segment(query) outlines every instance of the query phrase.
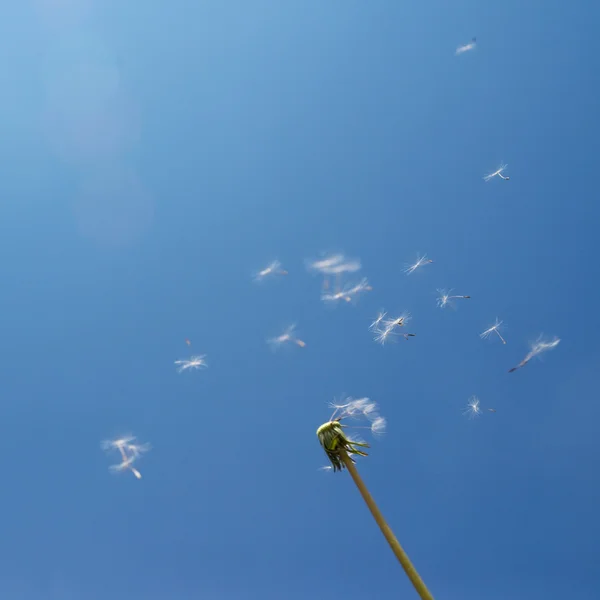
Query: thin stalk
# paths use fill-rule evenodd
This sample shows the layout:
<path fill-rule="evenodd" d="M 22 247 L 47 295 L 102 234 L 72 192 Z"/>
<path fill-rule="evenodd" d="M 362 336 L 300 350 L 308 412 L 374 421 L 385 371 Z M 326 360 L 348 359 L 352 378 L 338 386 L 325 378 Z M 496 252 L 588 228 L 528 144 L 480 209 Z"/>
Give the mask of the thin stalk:
<path fill-rule="evenodd" d="M 407 555 L 384 518 L 361 478 L 353 462 L 344 450 L 340 449 L 339 454 L 375 520 L 399 562 L 422 600 L 434 600 L 432 596 Z"/>

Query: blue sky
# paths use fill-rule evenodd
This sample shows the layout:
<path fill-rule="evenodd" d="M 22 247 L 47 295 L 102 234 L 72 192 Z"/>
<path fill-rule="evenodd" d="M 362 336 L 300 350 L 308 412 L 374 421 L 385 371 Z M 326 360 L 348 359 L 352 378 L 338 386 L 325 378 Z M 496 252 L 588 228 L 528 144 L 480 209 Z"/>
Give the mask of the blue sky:
<path fill-rule="evenodd" d="M 600 46 L 594 26 L 600 9 L 555 2 L 369 2 L 346 0 L 116 2 L 92 0 L 32 0 L 8 6 L 1 24 L 0 249 L 2 258 L 2 384 L 3 528 L 0 538 L 0 596 L 19 600 L 302 599 L 416 597 L 349 478 L 318 470 L 327 463 L 314 432 L 331 414 L 326 404 L 343 393 L 376 399 L 389 426 L 358 469 L 436 599 L 597 599 L 600 582 L 597 566 L 599 463 L 597 260 L 599 212 L 596 196 Z M 353 306 L 325 307 L 320 300 L 320 280 L 306 271 L 305 260 L 332 250 L 359 258 L 374 289 Z M 100 441 L 130 432 L 153 447 L 138 464 L 144 479 L 112 474 Z M 413 313 L 414 340 L 382 347 L 374 343 L 367 327 L 380 308 Z M 558 349 L 509 376 L 541 332 L 562 338 Z M 264 341 L 295 321 L 307 347 L 273 353 Z M 190 355 L 184 338 L 191 338 L 193 353 L 207 353 L 208 370 L 178 374 L 173 363 Z M 278 257 L 290 275 L 255 286 L 251 274 Z M 436 287 L 472 295 L 453 312 L 436 308 Z M 473 394 L 498 411 L 469 422 L 460 412 Z M 505 321 L 506 346 L 477 336 L 498 317 Z M 407 278 L 401 270 L 420 251 L 436 261 Z M 511 182 L 481 180 L 503 160 Z M 453 50 L 477 35 L 477 49 L 456 57 Z"/>

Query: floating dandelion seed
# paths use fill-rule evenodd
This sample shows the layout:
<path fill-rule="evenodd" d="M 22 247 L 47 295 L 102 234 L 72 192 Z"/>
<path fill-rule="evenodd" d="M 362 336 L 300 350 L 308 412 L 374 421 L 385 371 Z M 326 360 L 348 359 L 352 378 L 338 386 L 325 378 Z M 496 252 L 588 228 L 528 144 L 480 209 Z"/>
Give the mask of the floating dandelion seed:
<path fill-rule="evenodd" d="M 437 290 L 440 295 L 437 300 L 437 304 L 440 308 L 451 307 L 455 306 L 454 299 L 470 299 L 472 296 L 464 295 L 451 295 L 452 290 L 447 290 L 439 289 Z"/>
<path fill-rule="evenodd" d="M 469 399 L 468 403 L 463 412 L 463 414 L 468 416 L 470 420 L 478 417 L 482 414 L 482 410 L 478 396 L 473 396 Z M 488 408 L 484 410 L 491 412 L 496 412 L 496 410 L 492 408 Z"/>
<path fill-rule="evenodd" d="M 529 361 L 545 352 L 554 348 L 562 341 L 556 337 L 549 341 L 545 341 L 542 335 L 531 345 L 531 350 L 521 362 L 516 366 L 510 369 L 509 374 L 525 366 Z"/>
<path fill-rule="evenodd" d="M 344 299 L 344 293 L 353 286 L 343 288 L 342 283 L 342 277 L 347 274 L 356 272 L 361 269 L 361 264 L 359 260 L 355 259 L 348 259 L 345 255 L 338 253 L 339 254 L 330 255 L 322 259 L 313 261 L 307 261 L 307 266 L 308 270 L 320 273 L 323 277 L 323 293 L 330 299 Z M 330 288 L 332 287 L 331 282 L 333 276 L 335 293 L 329 293 Z"/>
<path fill-rule="evenodd" d="M 433 263 L 435 261 L 428 259 L 426 255 L 417 258 L 416 262 L 412 264 L 407 264 L 404 271 L 407 275 L 413 274 L 412 273 L 424 265 Z"/>
<path fill-rule="evenodd" d="M 254 277 L 255 281 L 261 281 L 270 276 L 278 276 L 287 275 L 289 272 L 283 269 L 281 264 L 277 259 L 271 263 L 265 268 L 258 272 Z"/>
<path fill-rule="evenodd" d="M 331 464 L 326 470 L 341 471 L 347 469 L 390 547 L 422 600 L 433 600 L 432 596 L 412 564 L 408 556 L 393 533 L 357 471 L 353 456 L 368 456 L 362 449 L 370 447 L 366 443 L 351 439 L 344 430 L 348 426 L 340 424 L 343 418 L 366 417 L 370 422 L 372 432 L 385 425 L 385 420 L 378 415 L 377 405 L 367 398 L 357 399 L 348 398 L 346 402 L 338 405 L 333 404 L 334 412 L 328 422 L 320 426 L 317 431 L 317 436 Z"/>
<path fill-rule="evenodd" d="M 494 325 L 482 332 L 479 336 L 483 339 L 487 339 L 495 333 L 504 345 L 506 341 L 500 333 L 500 329 L 503 328 L 503 321 L 496 319 Z"/>
<path fill-rule="evenodd" d="M 399 317 L 385 318 L 387 313 L 383 312 L 378 315 L 376 320 L 372 323 L 369 329 L 375 333 L 375 340 L 383 345 L 390 339 L 394 339 L 396 335 L 400 335 L 406 339 L 410 337 L 415 337 L 416 334 L 412 333 L 402 333 L 398 331 L 398 329 L 405 326 L 407 322 L 411 320 L 411 315 L 407 312 L 402 313 Z"/>
<path fill-rule="evenodd" d="M 188 347 L 191 346 L 191 341 L 188 337 L 187 339 L 186 337 L 185 342 Z"/>
<path fill-rule="evenodd" d="M 371 331 L 378 331 L 380 325 L 385 318 L 387 314 L 388 313 L 384 311 L 380 311 L 377 316 L 375 320 L 373 321 L 369 327 L 370 332 Z"/>
<path fill-rule="evenodd" d="M 471 41 L 468 43 L 457 47 L 455 52 L 456 56 L 474 49 L 476 46 L 476 39 L 474 36 Z"/>
<path fill-rule="evenodd" d="M 267 342 L 275 349 L 283 345 L 284 344 L 291 343 L 295 344 L 300 347 L 305 347 L 306 343 L 302 340 L 296 337 L 295 333 L 296 325 L 294 324 L 285 329 L 285 331 L 280 335 L 273 338 L 268 339 Z"/>
<path fill-rule="evenodd" d="M 321 297 L 324 302 L 331 303 L 336 303 L 343 300 L 349 303 L 356 300 L 361 293 L 372 290 L 372 288 L 365 277 L 361 281 L 353 285 L 348 285 L 339 291 L 331 293 L 323 293 Z"/>
<path fill-rule="evenodd" d="M 489 181 L 493 178 L 497 176 L 506 181 L 507 181 L 511 180 L 509 176 L 505 176 L 502 174 L 507 167 L 509 165 L 505 164 L 503 164 L 494 172 L 486 175 L 482 178 L 487 182 Z"/>
<path fill-rule="evenodd" d="M 205 359 L 206 355 L 198 355 L 196 356 L 191 356 L 190 359 L 184 360 L 177 360 L 174 364 L 178 365 L 178 372 L 180 373 L 187 370 L 195 370 L 208 367 Z"/>
<path fill-rule="evenodd" d="M 462 54 L 475 48 L 476 46 L 476 37 L 473 37 L 471 41 L 471 42 L 468 43 L 460 46 L 456 48 L 455 54 L 458 55 Z"/>
<path fill-rule="evenodd" d="M 324 275 L 339 275 L 345 273 L 355 272 L 361 269 L 361 264 L 359 260 L 355 259 L 349 259 L 340 253 L 341 254 L 330 255 L 322 259 L 313 261 L 307 261 L 307 268 L 312 271 L 316 271 Z"/>
<path fill-rule="evenodd" d="M 475 418 L 481 414 L 480 401 L 476 396 L 472 396 L 469 400 L 468 404 L 463 413 L 463 414 L 468 415 L 470 419 Z"/>
<path fill-rule="evenodd" d="M 139 471 L 131 465 L 145 452 L 150 449 L 150 444 L 139 444 L 135 443 L 136 438 L 133 436 L 126 437 L 113 440 L 105 440 L 101 445 L 104 450 L 118 450 L 121 456 L 122 462 L 118 464 L 108 467 L 113 472 L 119 472 L 125 470 L 130 470 L 137 479 L 141 479 L 142 477 Z"/>

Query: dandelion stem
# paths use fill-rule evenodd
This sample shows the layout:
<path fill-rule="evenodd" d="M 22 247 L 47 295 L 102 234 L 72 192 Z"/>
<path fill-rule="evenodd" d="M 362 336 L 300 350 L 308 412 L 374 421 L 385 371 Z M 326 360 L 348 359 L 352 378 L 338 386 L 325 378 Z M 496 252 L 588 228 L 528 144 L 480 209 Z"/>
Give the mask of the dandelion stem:
<path fill-rule="evenodd" d="M 422 600 L 434 600 L 431 594 L 389 526 L 383 516 L 360 476 L 353 462 L 344 449 L 340 449 L 339 454 L 375 520 L 396 557 Z"/>

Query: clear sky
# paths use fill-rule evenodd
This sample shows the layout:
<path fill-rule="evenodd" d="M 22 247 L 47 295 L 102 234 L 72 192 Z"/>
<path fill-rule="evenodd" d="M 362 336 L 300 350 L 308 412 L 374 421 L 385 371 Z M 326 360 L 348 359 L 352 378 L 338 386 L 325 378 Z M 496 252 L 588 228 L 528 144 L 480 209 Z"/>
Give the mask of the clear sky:
<path fill-rule="evenodd" d="M 600 596 L 599 439 L 598 263 L 600 211 L 597 198 L 600 48 L 597 4 L 545 0 L 401 2 L 397 0 L 174 0 L 170 1 L 26 0 L 7 4 L 0 22 L 0 151 L 1 355 L 2 359 L 0 597 L 15 600 L 303 600 L 417 598 L 346 473 L 329 473 L 314 431 L 331 416 L 327 404 L 343 394 L 376 399 L 389 428 L 357 466 L 394 530 L 437 600 L 593 600 Z M 319 278 L 307 272 L 305 261 L 330 250 L 360 259 L 373 289 L 354 305 L 324 306 Z M 108 472 L 119 456 L 104 453 L 100 441 L 128 433 L 153 446 L 136 465 L 144 478 Z M 412 312 L 415 338 L 381 347 L 367 328 L 380 309 Z M 541 332 L 562 339 L 556 350 L 508 375 Z M 273 352 L 265 341 L 292 322 L 308 345 Z M 436 307 L 436 287 L 472 295 L 453 311 Z M 252 274 L 277 258 L 290 275 L 256 285 Z M 178 374 L 173 361 L 206 353 L 209 369 Z M 469 421 L 461 412 L 472 394 L 497 411 Z M 478 337 L 497 317 L 504 320 L 506 344 Z M 436 261 L 408 277 L 401 270 L 421 251 Z M 511 181 L 482 179 L 504 161 Z M 478 47 L 457 57 L 454 50 L 475 36 Z"/>

